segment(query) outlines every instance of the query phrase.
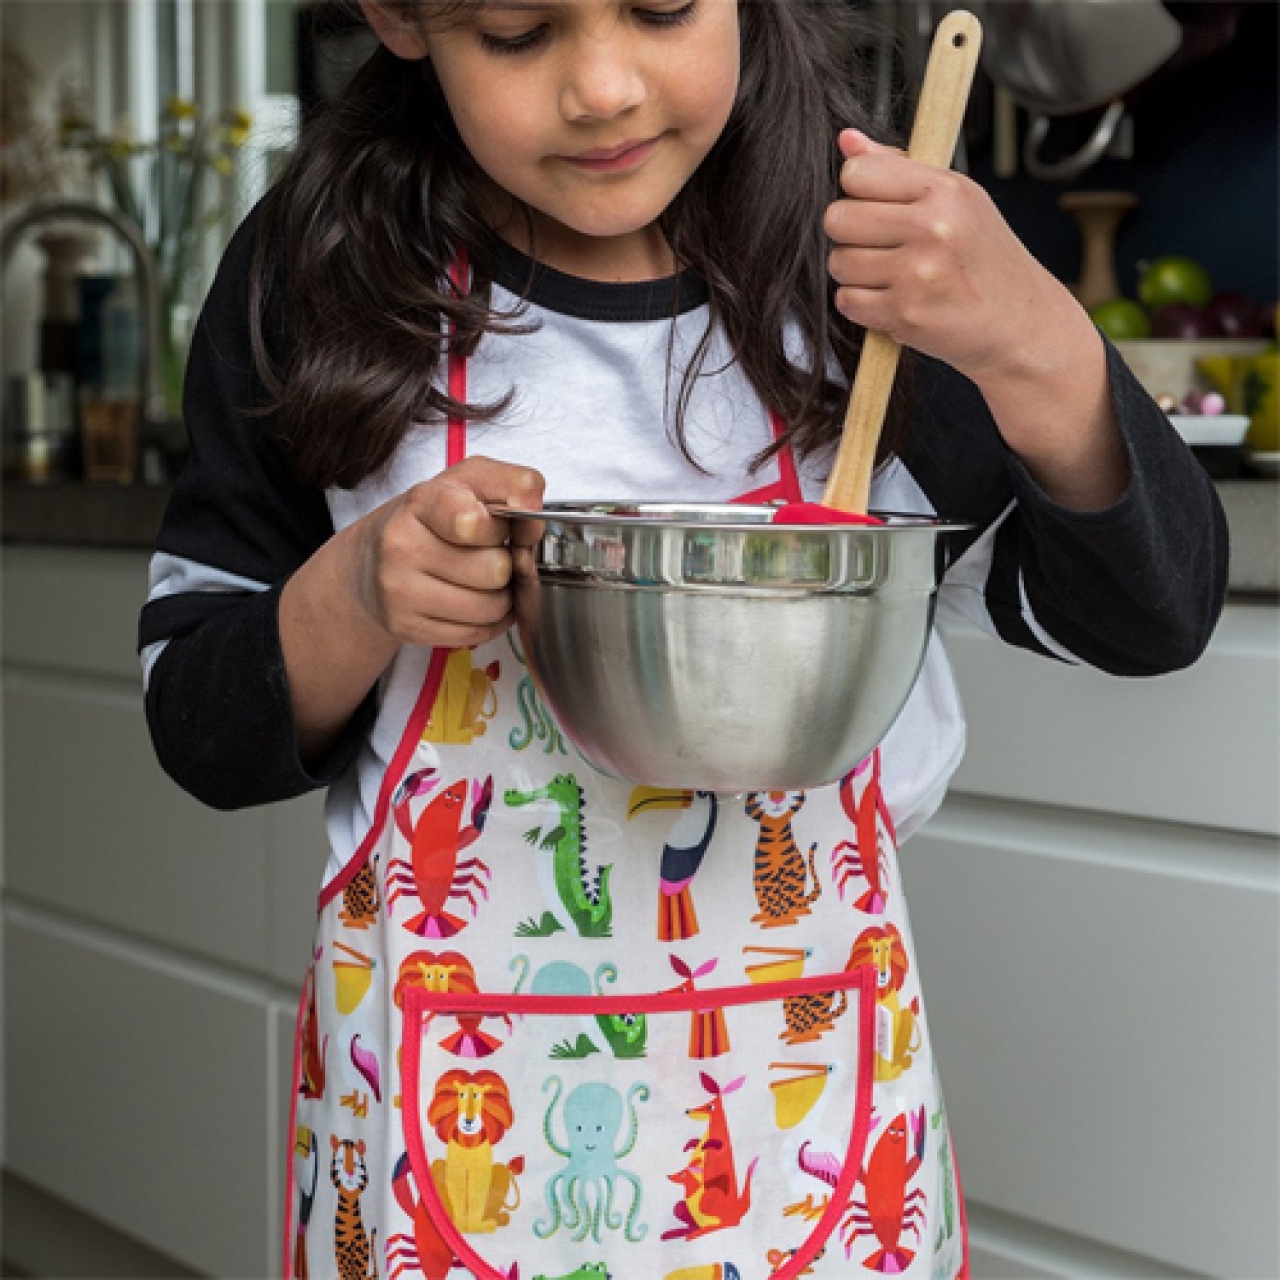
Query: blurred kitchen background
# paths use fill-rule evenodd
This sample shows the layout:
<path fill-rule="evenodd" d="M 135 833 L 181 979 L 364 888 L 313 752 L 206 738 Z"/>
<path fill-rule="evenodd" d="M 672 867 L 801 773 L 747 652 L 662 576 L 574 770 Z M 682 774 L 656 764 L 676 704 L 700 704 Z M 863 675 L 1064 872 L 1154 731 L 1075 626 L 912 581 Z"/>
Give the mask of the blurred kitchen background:
<path fill-rule="evenodd" d="M 971 719 L 971 749 L 943 812 L 904 852 L 923 973 L 969 1208 L 974 1277 L 1278 1277 L 1280 680 L 1275 319 L 1277 294 L 1277 5 L 1269 1 L 1001 0 L 981 6 L 989 41 L 959 160 L 988 188 L 1031 249 L 1098 311 L 1220 484 L 1235 541 L 1231 602 L 1209 653 L 1193 671 L 1128 683 L 1021 655 L 963 628 L 949 636 Z M 150 543 L 184 447 L 178 395 L 186 341 L 223 243 L 289 150 L 300 124 L 370 49 L 370 35 L 333 5 L 285 0 L 3 0 L 0 157 L 3 240 L 4 1275 L 264 1277 L 277 1274 L 294 1015 L 323 853 L 320 799 L 229 815 L 204 810 L 161 777 L 147 743 L 134 641 Z M 952 5 L 884 0 L 888 39 L 877 49 L 883 111 L 903 110 L 932 24 Z"/>

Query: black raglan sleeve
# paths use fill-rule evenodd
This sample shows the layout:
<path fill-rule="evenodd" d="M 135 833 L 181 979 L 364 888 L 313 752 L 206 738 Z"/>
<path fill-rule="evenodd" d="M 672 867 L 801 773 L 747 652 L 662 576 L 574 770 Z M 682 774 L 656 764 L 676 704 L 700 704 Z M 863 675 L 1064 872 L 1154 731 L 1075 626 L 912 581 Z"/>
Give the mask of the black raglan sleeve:
<path fill-rule="evenodd" d="M 976 527 L 963 543 L 942 591 L 1011 644 L 1124 676 L 1156 675 L 1189 666 L 1203 653 L 1222 610 L 1226 589 L 1228 542 L 1225 515 L 1208 475 L 1108 342 L 1107 355 L 1112 400 L 1130 463 L 1130 482 L 1119 502 L 1102 511 L 1081 513 L 1063 507 L 1050 499 L 1003 441 L 978 389 L 951 367 L 922 357 L 915 359 L 916 431 L 902 459 L 939 515 L 973 520 Z"/>
<path fill-rule="evenodd" d="M 259 221 L 255 211 L 240 228 L 227 249 L 195 330 L 184 393 L 184 417 L 190 439 L 190 457 L 175 484 L 152 559 L 150 591 L 140 619 L 140 644 L 146 675 L 146 714 L 155 750 L 163 769 L 191 795 L 216 808 L 232 809 L 295 796 L 335 781 L 350 764 L 373 715 L 372 693 L 325 759 L 307 769 L 299 757 L 280 639 L 278 609 L 283 584 L 334 532 L 323 493 L 300 482 L 275 434 L 273 418 L 252 412 L 266 397 L 253 369 L 249 335 L 249 270 Z"/>

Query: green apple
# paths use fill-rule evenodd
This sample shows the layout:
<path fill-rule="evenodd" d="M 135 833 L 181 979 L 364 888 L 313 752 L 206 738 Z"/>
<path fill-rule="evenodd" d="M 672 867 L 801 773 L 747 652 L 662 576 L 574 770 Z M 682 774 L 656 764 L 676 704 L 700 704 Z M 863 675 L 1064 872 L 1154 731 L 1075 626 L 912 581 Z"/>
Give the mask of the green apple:
<path fill-rule="evenodd" d="M 1145 309 L 1135 301 L 1120 296 L 1097 305 L 1089 311 L 1090 318 L 1107 337 L 1115 342 L 1146 339 L 1150 335 L 1151 327 L 1150 319 Z"/>
<path fill-rule="evenodd" d="M 1173 304 L 1180 304 L 1192 307 L 1202 307 L 1210 301 L 1214 292 L 1211 280 L 1204 268 L 1190 258 L 1175 255 L 1162 257 L 1140 267 L 1140 275 L 1137 292 L 1141 303 L 1150 310 Z"/>

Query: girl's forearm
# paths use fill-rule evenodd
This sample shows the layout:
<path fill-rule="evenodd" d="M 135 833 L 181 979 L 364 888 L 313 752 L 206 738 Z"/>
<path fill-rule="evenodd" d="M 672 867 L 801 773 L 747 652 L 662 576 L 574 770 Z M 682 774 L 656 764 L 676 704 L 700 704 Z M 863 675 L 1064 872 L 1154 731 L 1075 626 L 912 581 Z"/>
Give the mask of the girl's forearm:
<path fill-rule="evenodd" d="M 1051 298 L 1043 319 L 1042 342 L 1030 337 L 1021 350 L 1013 352 L 1008 366 L 976 380 L 1007 444 L 1019 457 L 1047 494 L 1060 505 L 1079 511 L 1102 510 L 1121 499 L 1129 481 L 1128 457 L 1113 408 L 1105 348 L 1100 335 L 1079 305 L 1063 290 L 1061 296 Z"/>
<path fill-rule="evenodd" d="M 363 607 L 354 585 L 358 580 L 357 559 L 363 552 L 357 525 L 335 535 L 294 574 L 285 587 L 280 601 L 280 633 L 300 756 L 304 763 L 318 759 L 332 745 L 397 651 L 398 642 L 372 619 Z"/>

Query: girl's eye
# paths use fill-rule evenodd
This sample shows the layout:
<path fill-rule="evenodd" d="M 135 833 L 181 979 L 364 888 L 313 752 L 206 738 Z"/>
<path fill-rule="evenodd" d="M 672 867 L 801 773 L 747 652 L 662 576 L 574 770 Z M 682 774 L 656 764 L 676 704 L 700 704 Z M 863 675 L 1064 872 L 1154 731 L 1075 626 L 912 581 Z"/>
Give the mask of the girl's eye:
<path fill-rule="evenodd" d="M 645 25 L 662 28 L 682 25 L 692 21 L 699 0 L 692 0 L 677 9 L 659 10 L 638 8 L 634 10 L 635 16 Z"/>
<path fill-rule="evenodd" d="M 480 42 L 487 51 L 496 54 L 519 54 L 530 51 L 541 45 L 549 36 L 549 24 L 543 23 L 526 32 L 511 36 L 501 36 L 486 32 L 480 32 Z M 633 10 L 636 19 L 644 25 L 653 28 L 672 28 L 692 22 L 700 0 L 690 0 L 686 4 L 674 9 L 657 9 L 637 8 Z"/>
<path fill-rule="evenodd" d="M 480 42 L 487 51 L 499 54 L 519 54 L 533 49 L 543 41 L 547 33 L 547 26 L 543 24 L 525 33 L 510 37 L 493 35 L 489 33 L 480 32 Z"/>

